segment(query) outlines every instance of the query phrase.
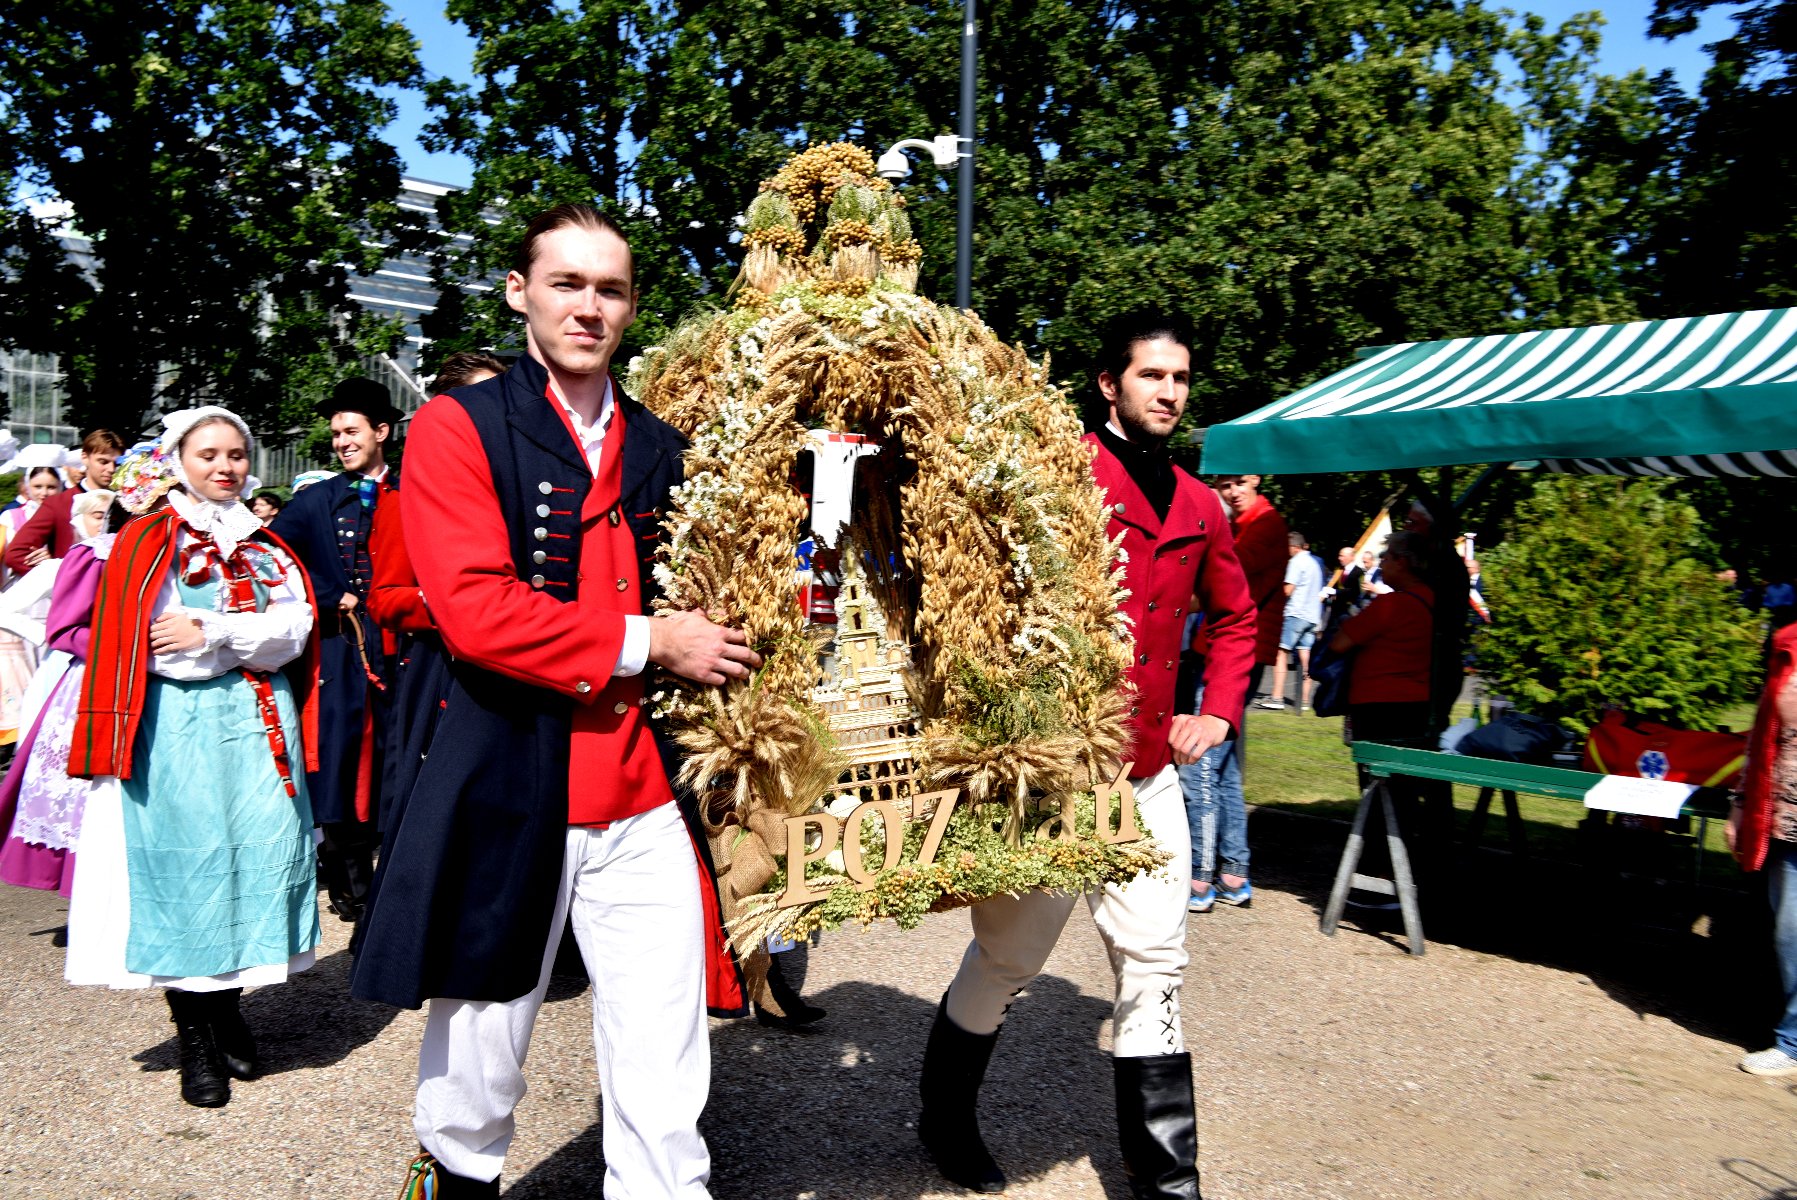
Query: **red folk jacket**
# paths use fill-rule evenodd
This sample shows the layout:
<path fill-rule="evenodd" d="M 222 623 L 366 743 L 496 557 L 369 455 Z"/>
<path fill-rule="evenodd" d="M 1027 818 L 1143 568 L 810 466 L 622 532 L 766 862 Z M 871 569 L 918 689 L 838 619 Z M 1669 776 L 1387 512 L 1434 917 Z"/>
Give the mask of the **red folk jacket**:
<path fill-rule="evenodd" d="M 1284 576 L 1289 560 L 1287 523 L 1265 497 L 1257 495 L 1246 513 L 1230 519 L 1237 553 L 1246 575 L 1251 596 L 1258 610 L 1255 662 L 1264 665 L 1276 662 L 1286 599 L 1283 586 Z"/>
<path fill-rule="evenodd" d="M 369 546 L 372 574 L 367 602 L 368 613 L 382 629 L 394 633 L 414 633 L 433 632 L 436 627 L 429 611 L 405 545 L 400 507 L 397 499 L 384 498 L 376 507 L 371 528 Z"/>
<path fill-rule="evenodd" d="M 40 547 L 49 548 L 49 558 L 60 559 L 77 543 L 71 523 L 73 501 L 86 490 L 83 485 L 63 490 L 43 502 L 35 513 L 19 529 L 5 549 L 3 564 L 19 575 L 30 569 L 26 562 L 26 555 Z"/>
<path fill-rule="evenodd" d="M 1774 635 L 1767 680 L 1748 742 L 1748 762 L 1743 792 L 1743 809 L 1733 851 L 1742 868 L 1751 872 L 1762 868 L 1766 858 L 1773 825 L 1774 798 L 1772 793 L 1781 724 L 1777 708 L 1777 698 L 1797 668 L 1797 623 L 1783 628 Z"/>
<path fill-rule="evenodd" d="M 1134 733 L 1132 779 L 1152 776 L 1173 761 L 1168 739 L 1175 703 L 1181 640 L 1188 608 L 1202 605 L 1210 640 L 1201 715 L 1217 715 L 1239 731 L 1254 654 L 1256 613 L 1224 509 L 1214 492 L 1177 467 L 1175 493 L 1165 521 L 1160 520 L 1123 465 L 1094 435 L 1086 436 L 1097 449 L 1092 472 L 1110 507 L 1109 537 L 1124 536 L 1125 584 L 1130 593 L 1121 610 L 1132 619 L 1136 653 L 1130 676 L 1136 694 L 1131 710 Z"/>

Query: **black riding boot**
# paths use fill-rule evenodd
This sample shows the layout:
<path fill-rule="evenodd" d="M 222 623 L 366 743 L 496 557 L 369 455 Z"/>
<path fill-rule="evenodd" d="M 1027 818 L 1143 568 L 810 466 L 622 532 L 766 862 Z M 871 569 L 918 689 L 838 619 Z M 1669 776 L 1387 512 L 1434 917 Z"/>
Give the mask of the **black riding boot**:
<path fill-rule="evenodd" d="M 947 1017 L 945 993 L 929 1035 L 919 1083 L 922 1107 L 917 1129 L 920 1139 L 945 1179 L 979 1193 L 1002 1193 L 1007 1179 L 988 1152 L 980 1133 L 976 1111 L 977 1097 L 999 1034 L 968 1034 Z"/>
<path fill-rule="evenodd" d="M 427 1200 L 496 1200 L 500 1193 L 498 1179 L 482 1181 L 452 1174 L 429 1153 L 421 1150 L 420 1155 L 411 1163 L 409 1178 L 401 1193 L 402 1200 Z"/>
<path fill-rule="evenodd" d="M 242 988 L 203 994 L 209 1004 L 210 1026 L 224 1066 L 233 1079 L 250 1080 L 258 1072 L 259 1066 L 254 1038 L 242 1015 L 240 1005 Z"/>
<path fill-rule="evenodd" d="M 775 1016 L 759 1005 L 754 1009 L 759 1023 L 773 1027 L 798 1028 L 813 1024 L 828 1014 L 820 1007 L 808 1004 L 785 977 L 781 963 L 786 954 L 772 954 L 766 976 L 768 991 L 785 1016 Z"/>
<path fill-rule="evenodd" d="M 190 1105 L 209 1108 L 225 1106 L 230 1098 L 229 1080 L 209 1022 L 205 995 L 168 988 L 165 992 L 172 1018 L 177 1026 L 182 1097 Z"/>
<path fill-rule="evenodd" d="M 1134 1200 L 1200 1200 L 1193 1088 L 1190 1053 L 1113 1059 L 1120 1146 Z"/>

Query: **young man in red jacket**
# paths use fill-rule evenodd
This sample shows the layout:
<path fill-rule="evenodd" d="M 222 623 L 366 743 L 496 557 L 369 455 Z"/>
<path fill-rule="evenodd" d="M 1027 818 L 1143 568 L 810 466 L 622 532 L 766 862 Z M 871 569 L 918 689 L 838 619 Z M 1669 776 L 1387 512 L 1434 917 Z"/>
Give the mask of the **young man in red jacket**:
<path fill-rule="evenodd" d="M 425 602 L 453 662 L 425 744 L 397 798 L 351 981 L 355 996 L 405 1007 L 428 1001 L 413 1124 L 424 1153 L 414 1164 L 416 1195 L 442 1200 L 497 1195 L 530 1041 L 566 916 L 593 982 L 595 1047 L 603 1112 L 606 1196 L 705 1197 L 710 1157 L 696 1124 L 710 1087 L 706 1008 L 742 1009 L 741 980 L 725 953 L 711 877 L 669 779 L 665 750 L 645 707 L 643 672 L 648 662 L 705 685 L 745 677 L 760 661 L 742 635 L 697 613 L 647 617 L 660 512 L 682 477 L 683 437 L 619 390 L 610 375 L 610 359 L 637 312 L 631 252 L 616 224 L 586 205 L 561 205 L 533 221 L 506 282 L 507 302 L 525 319 L 526 353 L 502 376 L 431 399 L 412 419 L 402 500 L 403 536 Z"/>
<path fill-rule="evenodd" d="M 1164 869 L 1086 897 L 1116 971 L 1113 1056 L 1121 1152 L 1135 1197 L 1197 1200 L 1199 1189 L 1191 1062 L 1183 1041 L 1179 1008 L 1191 860 L 1185 807 L 1174 765 L 1191 763 L 1239 730 L 1254 649 L 1256 615 L 1223 507 L 1211 490 L 1172 464 L 1165 447 L 1186 406 L 1191 368 L 1190 338 L 1172 321 L 1156 319 L 1134 322 L 1112 336 L 1097 383 L 1109 410 L 1106 424 L 1086 439 L 1096 447 L 1092 473 L 1112 511 L 1109 533 L 1123 538 L 1128 596 L 1123 605 L 1135 632 L 1130 774 L 1143 824 L 1172 859 Z M 920 1137 L 946 1178 L 979 1192 L 1000 1192 L 1007 1182 L 980 1138 L 974 1104 L 1001 1025 L 1016 995 L 1039 973 L 1072 910 L 1076 896 L 1032 892 L 990 899 L 972 909 L 973 940 L 935 1018 L 922 1068 Z M 1209 634 L 1207 683 L 1200 713 L 1179 715 L 1176 694 L 1177 668 L 1188 607 L 1202 605 Z"/>

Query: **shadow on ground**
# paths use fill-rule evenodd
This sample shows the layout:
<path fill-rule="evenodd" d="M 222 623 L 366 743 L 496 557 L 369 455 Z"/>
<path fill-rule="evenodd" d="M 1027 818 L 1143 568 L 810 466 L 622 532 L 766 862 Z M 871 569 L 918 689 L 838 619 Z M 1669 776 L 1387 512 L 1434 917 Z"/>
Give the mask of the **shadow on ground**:
<path fill-rule="evenodd" d="M 1701 1035 L 1756 1049 L 1766 1044 L 1782 1004 L 1762 886 L 1694 886 L 1689 870 L 1679 871 L 1675 848 L 1613 830 L 1592 863 L 1517 857 L 1505 848 L 1501 810 L 1487 826 L 1481 848 L 1468 852 L 1461 843 L 1462 823 L 1449 841 L 1409 839 L 1418 877 L 1422 922 L 1427 941 L 1579 973 L 1639 1016 L 1657 1015 Z M 1347 823 L 1262 807 L 1253 813 L 1250 830 L 1256 882 L 1294 894 L 1321 916 L 1348 832 Z M 1397 911 L 1348 906 L 1337 939 L 1374 938 L 1403 953 L 1403 926 Z M 1384 899 L 1355 892 L 1362 901 Z"/>
<path fill-rule="evenodd" d="M 719 1200 L 782 1200 L 801 1197 L 897 1200 L 952 1188 L 941 1180 L 915 1140 L 916 1078 L 935 1005 L 885 986 L 845 981 L 806 998 L 827 1008 L 829 1017 L 806 1033 L 791 1033 L 740 1020 L 713 1029 L 712 1090 L 702 1127 L 714 1161 L 710 1193 Z M 1043 975 L 1031 987 L 1010 1016 L 981 1098 L 981 1120 L 994 1155 L 1015 1181 L 1039 1176 L 1060 1164 L 1090 1157 L 1110 1200 L 1127 1198 L 1115 1145 L 1110 1056 L 1097 1048 L 1097 1029 L 1110 1017 L 1109 1003 L 1081 994 L 1065 980 Z M 509 1200 L 540 1200 L 598 1192 L 604 1170 L 600 1126 L 596 1123 L 506 1189 Z"/>
<path fill-rule="evenodd" d="M 244 995 L 241 1009 L 256 1039 L 265 1075 L 332 1066 L 374 1039 L 399 1010 L 350 998 L 349 990 L 350 955 L 346 949 L 319 960 L 314 967 L 291 977 L 284 985 L 251 990 Z M 171 1071 L 178 1068 L 178 1043 L 171 1030 L 169 1038 L 133 1056 L 145 1071 Z"/>

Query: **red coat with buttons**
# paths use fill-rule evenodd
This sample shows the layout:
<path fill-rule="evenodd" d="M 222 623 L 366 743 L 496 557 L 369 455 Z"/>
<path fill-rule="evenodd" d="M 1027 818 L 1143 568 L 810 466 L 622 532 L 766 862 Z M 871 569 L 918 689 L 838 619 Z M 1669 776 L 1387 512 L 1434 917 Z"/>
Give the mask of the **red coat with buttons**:
<path fill-rule="evenodd" d="M 1097 450 L 1092 473 L 1110 508 L 1109 536 L 1123 535 L 1127 597 L 1121 609 L 1132 620 L 1136 653 L 1130 676 L 1136 694 L 1132 704 L 1134 732 L 1132 779 L 1152 776 L 1173 761 L 1167 737 L 1174 712 L 1181 639 L 1188 610 L 1201 605 L 1210 637 L 1201 715 L 1215 715 L 1239 731 L 1255 649 L 1256 611 L 1222 504 L 1212 490 L 1175 466 L 1176 488 L 1165 520 L 1160 519 L 1121 463 L 1091 434 L 1088 438 Z"/>

